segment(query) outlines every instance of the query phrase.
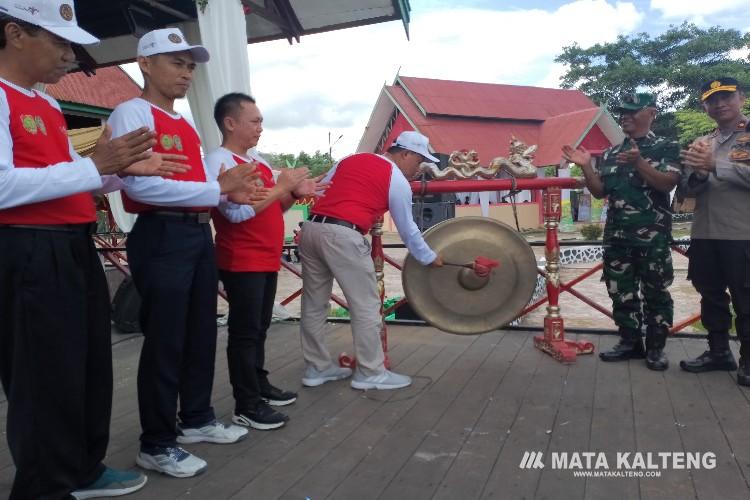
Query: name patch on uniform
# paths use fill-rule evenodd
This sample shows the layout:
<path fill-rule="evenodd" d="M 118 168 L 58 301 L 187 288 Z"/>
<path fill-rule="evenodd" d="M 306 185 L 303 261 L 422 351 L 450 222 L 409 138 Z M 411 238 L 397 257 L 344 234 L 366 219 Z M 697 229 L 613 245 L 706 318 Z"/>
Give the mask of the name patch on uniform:
<path fill-rule="evenodd" d="M 750 133 L 744 133 L 737 136 L 728 156 L 731 161 L 745 163 L 750 162 Z"/>

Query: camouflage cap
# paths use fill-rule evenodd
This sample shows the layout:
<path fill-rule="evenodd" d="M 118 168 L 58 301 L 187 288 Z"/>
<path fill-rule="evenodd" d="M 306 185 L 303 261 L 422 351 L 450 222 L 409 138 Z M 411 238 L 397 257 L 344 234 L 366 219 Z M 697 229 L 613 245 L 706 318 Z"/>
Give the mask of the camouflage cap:
<path fill-rule="evenodd" d="M 646 107 L 651 107 L 656 108 L 656 99 L 654 95 L 650 93 L 634 93 L 623 96 L 619 104 L 614 109 L 619 112 L 628 111 L 638 111 Z"/>

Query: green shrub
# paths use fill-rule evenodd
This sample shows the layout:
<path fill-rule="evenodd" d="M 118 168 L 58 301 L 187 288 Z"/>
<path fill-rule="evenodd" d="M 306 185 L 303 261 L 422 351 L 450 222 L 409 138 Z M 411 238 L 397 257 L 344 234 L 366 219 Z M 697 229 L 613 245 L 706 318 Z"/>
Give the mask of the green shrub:
<path fill-rule="evenodd" d="M 582 236 L 585 240 L 598 240 L 601 236 L 603 231 L 599 224 L 587 224 L 582 227 L 580 232 Z"/>

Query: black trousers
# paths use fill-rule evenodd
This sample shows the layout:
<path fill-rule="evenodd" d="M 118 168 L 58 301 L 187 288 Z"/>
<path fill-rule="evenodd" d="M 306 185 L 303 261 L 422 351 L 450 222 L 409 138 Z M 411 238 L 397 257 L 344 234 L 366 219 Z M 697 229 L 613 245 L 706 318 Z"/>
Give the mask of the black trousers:
<path fill-rule="evenodd" d="M 265 361 L 265 343 L 268 329 L 271 323 L 278 276 L 278 272 L 232 272 L 221 270 L 220 276 L 227 294 L 229 303 L 228 338 L 227 355 L 230 379 L 232 385 L 236 408 L 239 411 L 253 408 L 260 399 L 261 389 L 268 385 L 267 372 L 264 367 Z"/>
<path fill-rule="evenodd" d="M 176 418 L 179 398 L 179 419 L 183 427 L 199 427 L 215 419 L 214 412 L 210 404 L 214 373 L 217 328 L 216 323 L 217 291 L 218 280 L 210 225 L 180 219 L 141 214 L 127 240 L 128 259 L 135 285 L 142 299 L 140 319 L 144 335 L 138 373 L 138 401 L 142 428 L 141 443 L 150 446 L 176 446 Z"/>
<path fill-rule="evenodd" d="M 750 240 L 721 240 L 693 239 L 688 252 L 689 260 L 688 277 L 701 296 L 701 321 L 708 331 L 710 342 L 712 336 L 726 335 L 731 326 L 730 297 L 736 316 L 735 324 L 738 337 L 742 341 L 741 356 L 750 356 Z"/>
<path fill-rule="evenodd" d="M 0 228 L 0 375 L 7 400 L 7 439 L 16 470 L 10 498 L 19 500 L 72 498 L 69 493 L 96 480 L 104 469 L 102 462 L 108 445 L 112 397 L 112 369 L 109 296 L 103 269 L 89 234 L 84 230 L 75 233 L 26 229 Z"/>

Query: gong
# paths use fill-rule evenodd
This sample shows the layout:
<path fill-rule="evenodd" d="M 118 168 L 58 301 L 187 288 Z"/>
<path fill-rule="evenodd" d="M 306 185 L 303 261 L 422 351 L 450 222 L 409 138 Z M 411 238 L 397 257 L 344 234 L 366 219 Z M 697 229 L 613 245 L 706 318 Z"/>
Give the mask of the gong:
<path fill-rule="evenodd" d="M 470 264 L 480 255 L 499 261 L 499 266 L 491 270 L 487 277 L 478 276 L 471 268 L 448 266 L 436 268 L 421 265 L 412 255 L 407 255 L 402 272 L 403 289 L 410 305 L 423 319 L 440 330 L 456 334 L 477 334 L 497 329 L 515 319 L 529 302 L 535 289 L 537 270 L 535 256 L 529 244 L 510 226 L 489 218 L 481 217 L 463 217 L 443 221 L 424 232 L 424 239 L 433 250 L 441 255 L 446 263 Z"/>

